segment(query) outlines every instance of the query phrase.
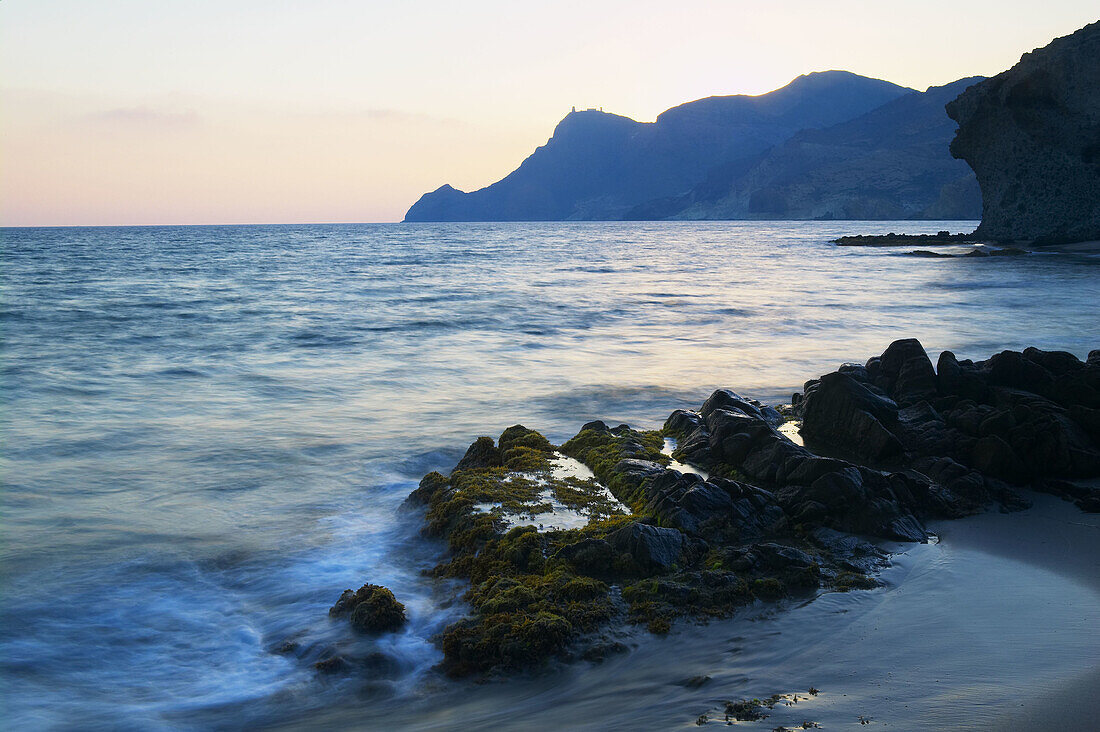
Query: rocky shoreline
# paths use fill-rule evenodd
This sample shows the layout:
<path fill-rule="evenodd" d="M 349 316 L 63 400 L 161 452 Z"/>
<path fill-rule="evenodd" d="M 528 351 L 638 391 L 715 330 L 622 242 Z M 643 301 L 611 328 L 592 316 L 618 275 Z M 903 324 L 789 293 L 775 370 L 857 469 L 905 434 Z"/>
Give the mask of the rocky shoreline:
<path fill-rule="evenodd" d="M 1004 351 L 983 362 L 962 361 L 945 351 L 934 368 L 919 341 L 901 339 L 865 364 L 848 364 L 805 385 L 789 404 L 775 409 L 727 390 L 715 391 L 697 411 L 676 410 L 657 432 L 591 422 L 560 447 L 522 425 L 509 428 L 497 440 L 478 438 L 449 476 L 428 473 L 406 502 L 411 509 L 424 510 L 424 534 L 446 540 L 449 553 L 431 574 L 466 581 L 470 614 L 441 633 L 442 669 L 457 677 L 536 667 L 552 657 L 598 659 L 623 648 L 608 631 L 630 623 L 664 634 L 678 618 L 724 617 L 754 602 L 768 603 L 821 591 L 871 588 L 888 555 L 876 541 L 928 541 L 925 521 L 969 516 L 995 506 L 1007 512 L 1029 505 L 1013 488 L 1026 487 L 1060 496 L 1086 511 L 1100 511 L 1100 490 L 1073 481 L 1100 477 L 1100 350 L 1083 362 L 1066 352 Z M 348 614 L 363 632 L 387 632 L 404 620 L 394 596 L 370 584 L 341 598 L 333 615 Z M 370 597 L 383 616 L 350 605 Z"/>
<path fill-rule="evenodd" d="M 941 231 L 935 234 L 900 234 L 892 232 L 880 235 L 864 234 L 842 236 L 830 242 L 839 246 L 886 247 L 912 245 L 916 244 L 930 246 L 964 245 L 980 243 L 973 234 L 965 233 L 959 233 L 953 234 L 947 231 Z"/>

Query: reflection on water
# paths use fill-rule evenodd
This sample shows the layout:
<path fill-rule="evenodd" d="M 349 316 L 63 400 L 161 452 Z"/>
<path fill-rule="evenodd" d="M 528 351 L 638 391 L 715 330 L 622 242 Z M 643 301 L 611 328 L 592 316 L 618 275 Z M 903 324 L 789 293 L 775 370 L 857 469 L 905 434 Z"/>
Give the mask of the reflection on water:
<path fill-rule="evenodd" d="M 85 726 L 207 724 L 390 699 L 440 683 L 429 669 L 439 656 L 429 638 L 463 610 L 419 574 L 435 562 L 438 548 L 416 536 L 418 518 L 397 508 L 423 473 L 452 466 L 472 439 L 521 421 L 562 442 L 590 418 L 657 427 L 674 407 L 697 406 L 718 385 L 765 400 L 784 401 L 805 379 L 879 352 L 895 337 L 920 337 L 932 353 L 949 348 L 964 358 L 1030 345 L 1085 353 L 1099 341 L 1092 303 L 1100 299 L 1100 261 L 1089 256 L 1045 254 L 1011 258 L 916 260 L 885 249 L 833 248 L 826 240 L 846 232 L 965 230 L 959 223 L 767 223 L 706 223 L 315 226 L 1 230 L 5 270 L 0 308 L 4 397 L 2 596 L 0 646 L 7 714 L 20 727 L 79 721 Z M 334 644 L 359 642 L 325 614 L 341 590 L 369 581 L 390 585 L 409 608 L 410 628 L 373 648 L 391 660 L 352 679 L 318 678 L 308 666 Z"/>

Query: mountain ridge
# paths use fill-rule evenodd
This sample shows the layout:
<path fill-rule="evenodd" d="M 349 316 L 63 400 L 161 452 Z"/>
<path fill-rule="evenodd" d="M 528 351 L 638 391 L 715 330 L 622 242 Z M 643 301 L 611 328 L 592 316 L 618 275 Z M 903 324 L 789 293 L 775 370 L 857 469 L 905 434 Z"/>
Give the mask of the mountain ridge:
<path fill-rule="evenodd" d="M 469 221 L 621 219 L 639 204 L 683 194 L 699 183 L 715 167 L 758 155 L 803 130 L 827 127 L 858 116 L 915 90 L 844 71 L 833 70 L 802 75 L 779 89 L 760 95 L 712 96 L 679 105 L 661 113 L 652 124 L 597 110 L 572 111 L 556 125 L 552 137 L 523 161 L 513 172 L 491 185 L 468 194 L 446 184 L 423 196 L 409 209 L 404 221 Z"/>

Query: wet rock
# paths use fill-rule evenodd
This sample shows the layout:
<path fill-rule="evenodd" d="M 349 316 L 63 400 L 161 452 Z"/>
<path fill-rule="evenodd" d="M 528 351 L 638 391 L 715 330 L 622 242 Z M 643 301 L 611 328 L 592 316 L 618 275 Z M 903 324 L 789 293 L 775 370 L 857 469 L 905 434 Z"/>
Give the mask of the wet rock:
<path fill-rule="evenodd" d="M 670 433 L 682 439 L 698 428 L 703 424 L 703 419 L 699 413 L 687 410 L 677 409 L 669 416 L 664 425 L 664 429 Z"/>
<path fill-rule="evenodd" d="M 496 447 L 492 438 L 488 437 L 479 437 L 467 450 L 460 462 L 456 465 L 455 470 L 463 470 L 501 466 L 501 451 Z"/>
<path fill-rule="evenodd" d="M 447 477 L 437 472 L 432 472 L 427 474 L 420 482 L 418 488 L 411 492 L 409 496 L 406 498 L 405 505 L 411 507 L 428 505 L 434 496 L 439 492 L 448 490 L 449 485 L 449 481 Z"/>
<path fill-rule="evenodd" d="M 1031 487 L 1035 490 L 1057 496 L 1065 500 L 1074 502 L 1081 510 L 1092 513 L 1100 512 L 1100 487 L 1092 487 L 1082 486 L 1068 481 L 1053 479 L 1042 479 L 1034 482 Z"/>
<path fill-rule="evenodd" d="M 406 623 L 405 606 L 397 601 L 393 594 L 387 587 L 367 583 L 357 591 L 345 590 L 329 612 L 331 616 L 336 617 L 349 615 L 352 626 L 361 631 L 372 633 L 391 632 L 399 629 Z"/>
<path fill-rule="evenodd" d="M 352 666 L 342 656 L 335 656 L 315 662 L 312 667 L 320 673 L 329 674 L 341 673 L 349 671 Z"/>
<path fill-rule="evenodd" d="M 1042 487 L 1088 510 L 1100 509 L 1100 492 L 1057 479 L 1100 476 L 1095 417 L 1100 413 L 1100 350 L 1084 362 L 1065 352 L 1003 352 L 986 361 L 959 360 L 949 352 L 942 353 L 934 370 L 920 342 L 910 339 L 893 342 L 883 354 L 810 381 L 785 414 L 802 417 L 807 446 L 796 445 L 775 428 L 778 412 L 727 389 L 713 392 L 699 411 L 676 410 L 659 433 L 592 421 L 558 450 L 590 467 L 600 482 L 577 480 L 561 487 L 580 505 L 586 491 L 609 490 L 634 516 L 603 512 L 581 529 L 543 532 L 530 525 L 508 529 L 497 514 L 478 507 L 488 502 L 519 509 L 542 496 L 544 483 L 530 479 L 532 472 L 548 475 L 554 449 L 542 435 L 515 425 L 498 439 L 499 467 L 488 438 L 467 450 L 469 468 L 426 476 L 409 501 L 429 504 L 426 532 L 447 540 L 451 555 L 432 574 L 470 581 L 464 596 L 473 613 L 441 634 L 445 669 L 453 675 L 531 666 L 551 655 L 577 658 L 577 644 L 613 618 L 625 616 L 657 633 L 667 633 L 678 616 L 723 616 L 757 599 L 776 600 L 802 587 L 869 588 L 886 555 L 859 536 L 908 541 L 925 541 L 924 519 L 962 517 L 996 502 L 1006 511 L 1028 505 L 1005 481 L 1046 480 Z M 667 435 L 677 436 L 676 459 L 708 470 L 709 478 L 669 468 L 663 445 Z M 348 591 L 332 612 L 356 618 L 358 593 Z"/>
<path fill-rule="evenodd" d="M 683 534 L 675 529 L 656 527 L 641 523 L 632 523 L 609 534 L 606 539 L 613 549 L 630 555 L 640 566 L 661 569 L 669 569 L 678 563 L 684 544 Z"/>
<path fill-rule="evenodd" d="M 780 424 L 783 420 L 778 411 L 756 400 L 746 398 L 728 389 L 719 389 L 712 393 L 699 411 L 704 419 L 718 409 L 734 411 L 739 411 L 746 415 L 760 419 L 774 425 Z"/>
<path fill-rule="evenodd" d="M 906 253 L 909 256 L 927 258 L 953 258 L 955 255 L 927 250 L 912 250 Z"/>
<path fill-rule="evenodd" d="M 582 659 L 595 663 L 601 663 L 609 657 L 627 652 L 630 649 L 624 644 L 617 641 L 598 642 L 586 649 L 581 655 Z"/>
<path fill-rule="evenodd" d="M 874 571 L 885 564 L 888 554 L 876 546 L 854 535 L 837 531 L 826 527 L 818 527 L 811 532 L 811 536 L 815 542 L 831 555 L 839 559 L 848 570 L 863 573 Z"/>
<path fill-rule="evenodd" d="M 613 570 L 615 555 L 614 549 L 606 540 L 594 538 L 589 538 L 563 547 L 553 556 L 568 562 L 579 572 L 588 576 L 599 577 L 609 576 Z"/>

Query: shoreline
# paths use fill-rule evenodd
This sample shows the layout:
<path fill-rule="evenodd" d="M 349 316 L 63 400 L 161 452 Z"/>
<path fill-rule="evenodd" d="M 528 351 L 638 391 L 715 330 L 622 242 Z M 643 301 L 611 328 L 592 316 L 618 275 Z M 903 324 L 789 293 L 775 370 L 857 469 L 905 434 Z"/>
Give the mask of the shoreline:
<path fill-rule="evenodd" d="M 828 729 L 864 729 L 857 720 L 862 715 L 881 728 L 904 730 L 1084 730 L 1100 711 L 1100 701 L 1088 693 L 1097 675 L 1079 668 L 1100 662 L 1100 642 L 1087 646 L 1062 669 L 1054 644 L 1074 644 L 1051 625 L 1085 611 L 1092 620 L 1077 619 L 1078 629 L 1100 619 L 1097 578 L 1082 575 L 1090 556 L 1100 555 L 1100 514 L 1081 514 L 1072 504 L 1044 494 L 1028 494 L 1036 501 L 1032 509 L 1006 514 L 995 511 L 932 526 L 942 532 L 939 543 L 902 545 L 883 574 L 885 586 L 867 592 L 826 592 L 783 608 L 751 607 L 728 619 L 680 625 L 666 637 L 637 631 L 621 639 L 630 649 L 599 662 L 576 662 L 485 684 L 467 680 L 433 684 L 425 691 L 373 705 L 368 700 L 276 722 L 276 728 L 295 729 L 308 725 L 339 726 L 360 718 L 369 709 L 379 723 L 408 729 L 449 730 L 459 718 L 472 729 L 529 729 L 534 726 L 610 729 L 695 729 L 696 717 L 709 712 L 709 726 L 723 726 L 722 700 L 762 698 L 773 693 L 798 694 L 800 701 L 794 706 L 777 705 L 764 720 L 736 723 L 744 729 L 766 731 L 813 721 Z M 809 684 L 821 688 L 818 697 L 806 697 Z"/>
<path fill-rule="evenodd" d="M 978 524 L 962 532 L 953 532 L 950 524 L 943 525 L 947 540 L 1029 563 L 1088 587 L 1100 597 L 1100 571 L 1096 568 L 1100 554 L 1100 515 L 1083 513 L 1070 514 L 1060 517 L 1050 515 L 1065 512 L 1064 501 L 1032 493 L 1033 507 L 1018 515 L 1029 519 L 1032 526 L 1037 518 L 1053 528 L 1038 542 L 1031 536 L 997 526 L 995 521 Z M 1100 654 L 1096 655 L 1090 670 L 1056 682 L 1039 693 L 1021 699 L 1018 708 L 1007 711 L 993 722 L 989 729 L 1006 732 L 1093 729 L 1100 714 L 1100 698 L 1094 693 L 1100 686 Z"/>
<path fill-rule="evenodd" d="M 935 368 L 918 340 L 896 340 L 881 354 L 807 382 L 790 404 L 776 408 L 720 388 L 697 411 L 676 409 L 660 430 L 641 431 L 593 420 L 560 446 L 520 424 L 474 442 L 450 474 L 428 473 L 406 503 L 423 509 L 424 534 L 446 540 L 449 549 L 430 575 L 464 582 L 469 612 L 435 639 L 445 656 L 438 669 L 452 677 L 506 680 L 492 695 L 541 683 L 526 671 L 596 661 L 598 666 L 561 672 L 598 678 L 626 663 L 648 679 L 668 671 L 661 645 L 676 641 L 682 662 L 703 661 L 692 640 L 700 620 L 726 630 L 762 619 L 801 641 L 770 648 L 766 638 L 745 639 L 745 668 L 764 677 L 728 701 L 726 715 L 745 699 L 772 699 L 767 715 L 788 723 L 780 706 L 795 707 L 801 683 L 841 695 L 805 701 L 833 723 L 858 707 L 861 721 L 871 713 L 906 719 L 908 703 L 920 699 L 931 730 L 952 726 L 961 714 L 987 718 L 1015 702 L 1041 716 L 1047 711 L 1027 698 L 1066 686 L 1066 677 L 1091 668 L 1100 651 L 1081 640 L 1081 618 L 1094 616 L 1100 589 L 1091 561 L 1100 545 L 1096 476 L 1100 466 L 1089 402 L 1100 373 L 1100 350 L 1083 362 L 1065 351 L 1003 351 L 982 362 L 962 361 L 943 351 Z M 342 617 L 371 593 L 387 589 L 368 584 L 357 593 L 346 591 L 331 613 Z M 812 630 L 832 628 L 848 644 L 822 657 Z M 805 656 L 803 682 L 777 675 L 791 656 Z M 727 672 L 687 673 L 685 688 L 702 687 Z M 724 713 L 712 706 L 697 717 L 699 725 L 718 720 Z M 553 521 L 563 505 L 576 514 L 563 528 Z M 320 669 L 349 663 L 337 656 L 313 664 Z M 352 626 L 374 621 L 356 608 Z M 778 428 L 796 423 L 800 440 Z M 852 613 L 849 622 L 828 616 Z"/>

